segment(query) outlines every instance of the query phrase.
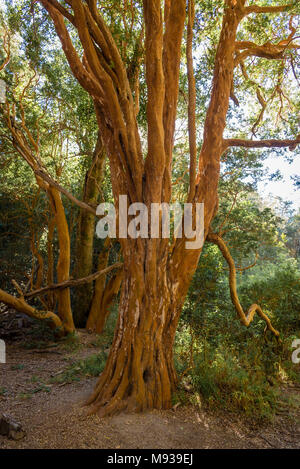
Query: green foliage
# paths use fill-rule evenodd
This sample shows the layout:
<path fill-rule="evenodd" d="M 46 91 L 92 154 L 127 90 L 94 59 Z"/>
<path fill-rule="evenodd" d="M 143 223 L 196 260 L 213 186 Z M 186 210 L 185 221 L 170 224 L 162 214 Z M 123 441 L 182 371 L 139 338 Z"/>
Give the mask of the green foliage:
<path fill-rule="evenodd" d="M 215 231 L 221 230 L 238 266 L 245 267 L 252 264 L 256 253 L 260 254 L 255 265 L 250 269 L 237 273 L 238 294 L 245 313 L 253 303 L 259 304 L 281 334 L 282 342 L 281 347 L 268 335 L 264 337 L 265 324 L 257 315 L 248 329 L 243 326 L 238 319 L 230 298 L 228 280 L 228 268 L 216 246 L 206 243 L 185 304 L 180 327 L 177 334 L 175 350 L 175 364 L 183 383 L 186 379 L 192 387 L 192 396 L 198 393 L 205 404 L 212 409 L 219 408 L 241 413 L 256 420 L 271 419 L 281 405 L 279 389 L 282 383 L 292 382 L 299 383 L 300 377 L 299 366 L 292 363 L 291 357 L 292 353 L 291 347 L 293 340 L 300 337 L 300 265 L 294 248 L 297 235 L 297 218 L 283 219 L 261 201 L 257 195 L 239 179 L 233 180 L 231 176 L 227 180 L 223 178 L 220 184 L 220 208 L 213 227 Z M 184 402 L 191 400 L 182 387 L 176 398 Z M 238 194 L 234 204 L 234 194 Z"/>
<path fill-rule="evenodd" d="M 280 347 L 275 341 L 265 342 L 262 336 L 255 337 L 251 334 L 241 333 L 239 338 L 234 340 L 230 332 L 219 338 L 217 344 L 200 336 L 194 337 L 193 348 L 193 366 L 190 362 L 191 338 L 185 329 L 181 328 L 178 334 L 176 346 L 176 367 L 182 379 L 179 391 L 175 398 L 183 403 L 194 402 L 195 397 L 208 408 L 214 410 L 220 409 L 240 414 L 257 421 L 271 420 L 281 405 L 280 385 L 289 380 L 299 381 L 299 373 L 295 375 L 295 366 L 291 364 L 290 338 Z M 182 383 L 189 383 L 189 393 L 186 392 L 186 386 Z"/>

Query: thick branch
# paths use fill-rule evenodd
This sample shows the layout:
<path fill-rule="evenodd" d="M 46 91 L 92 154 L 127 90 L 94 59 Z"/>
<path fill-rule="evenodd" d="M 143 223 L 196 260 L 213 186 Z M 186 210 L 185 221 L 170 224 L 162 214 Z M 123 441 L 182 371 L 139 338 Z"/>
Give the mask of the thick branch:
<path fill-rule="evenodd" d="M 190 161 L 190 187 L 188 200 L 192 201 L 195 195 L 196 175 L 197 154 L 196 137 L 196 87 L 193 62 L 193 28 L 195 17 L 195 11 L 194 0 L 189 0 L 188 5 L 188 16 L 187 39 L 186 53 L 187 59 L 188 90 L 189 95 L 188 108 L 188 123 L 189 139 Z"/>
<path fill-rule="evenodd" d="M 248 57 L 256 57 L 268 59 L 273 60 L 271 59 L 277 60 L 282 58 L 287 50 L 299 49 L 300 45 L 292 42 L 293 39 L 288 39 L 281 41 L 277 44 L 273 44 L 267 43 L 260 45 L 254 43 L 250 41 L 239 41 L 235 43 L 236 51 L 242 50 L 242 52 L 237 53 L 235 60 L 235 67 Z"/>
<path fill-rule="evenodd" d="M 267 315 L 263 312 L 260 306 L 254 303 L 249 309 L 246 315 L 240 303 L 237 292 L 236 275 L 236 267 L 234 261 L 226 244 L 222 238 L 218 235 L 210 232 L 206 240 L 218 246 L 221 252 L 229 267 L 229 282 L 231 298 L 234 306 L 237 312 L 242 323 L 247 327 L 249 327 L 254 318 L 256 312 L 264 321 L 265 321 L 268 329 L 279 339 L 279 332 L 273 327 L 271 322 Z"/>
<path fill-rule="evenodd" d="M 293 7 L 293 4 L 285 4 L 287 5 L 269 6 L 261 6 L 253 5 L 246 8 L 245 9 L 245 15 L 248 15 L 252 13 L 278 13 L 287 11 Z"/>
<path fill-rule="evenodd" d="M 165 1 L 165 30 L 163 44 L 163 64 L 165 81 L 167 85 L 165 88 L 164 111 L 163 115 L 164 133 L 164 143 L 166 155 L 166 159 L 164 179 L 163 198 L 163 202 L 169 202 L 171 195 L 171 171 L 173 151 L 175 127 L 179 86 L 179 75 L 181 52 L 181 48 L 185 19 L 186 0 L 177 0 L 175 1 Z"/>
<path fill-rule="evenodd" d="M 224 151 L 230 147 L 258 148 L 281 148 L 288 147 L 291 151 L 295 150 L 300 143 L 300 134 L 295 140 L 291 140 L 287 139 L 283 140 L 276 139 L 262 140 L 255 141 L 255 140 L 231 139 L 223 139 L 223 147 Z"/>
<path fill-rule="evenodd" d="M 147 96 L 148 100 L 147 105 L 148 137 L 148 152 L 145 163 L 146 187 L 147 195 L 151 202 L 161 203 L 162 194 L 162 186 L 166 157 L 165 158 L 163 117 L 165 93 L 165 80 L 163 68 L 163 59 L 162 55 L 163 49 L 163 26 L 161 6 L 160 0 L 144 0 L 145 41 L 146 65 L 146 79 L 148 91 Z"/>
<path fill-rule="evenodd" d="M 142 188 L 143 159 L 138 131 L 133 100 L 125 68 L 122 62 L 113 39 L 105 23 L 97 9 L 97 4 L 95 0 L 88 0 L 88 6 L 82 1 L 70 2 L 74 12 L 75 24 L 84 52 L 83 59 L 81 61 L 72 41 L 64 21 L 64 16 L 59 10 L 54 8 L 49 0 L 39 0 L 47 10 L 52 19 L 71 69 L 75 77 L 92 98 L 95 104 L 98 119 L 99 127 L 115 169 L 119 179 L 128 185 L 127 189 L 133 202 L 141 198 Z M 108 52 L 113 60 L 106 61 Z M 113 61 L 114 70 L 110 70 Z M 99 47 L 105 51 L 104 55 Z M 117 189 L 117 183 L 113 187 Z"/>
<path fill-rule="evenodd" d="M 85 90 L 92 96 L 102 99 L 104 98 L 102 89 L 92 74 L 83 65 L 74 47 L 66 26 L 64 22 L 64 15 L 55 8 L 49 0 L 39 0 L 48 12 L 52 19 L 58 36 L 60 39 L 64 52 L 74 75 Z"/>
<path fill-rule="evenodd" d="M 107 274 L 113 270 L 121 268 L 123 265 L 123 263 L 116 263 L 111 266 L 99 272 L 97 272 L 85 278 L 81 279 L 70 280 L 63 282 L 59 284 L 50 285 L 46 287 L 34 291 L 24 295 L 27 298 L 31 298 L 43 295 L 50 291 L 59 290 L 63 290 L 72 287 L 76 287 L 90 283 L 98 279 L 99 277 Z"/>

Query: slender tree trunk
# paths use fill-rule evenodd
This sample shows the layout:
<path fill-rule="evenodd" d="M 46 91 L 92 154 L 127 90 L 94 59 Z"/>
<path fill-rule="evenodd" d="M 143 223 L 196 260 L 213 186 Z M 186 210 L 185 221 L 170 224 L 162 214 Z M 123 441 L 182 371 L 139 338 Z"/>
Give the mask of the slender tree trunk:
<path fill-rule="evenodd" d="M 119 270 L 116 274 L 112 276 L 107 285 L 103 293 L 99 312 L 96 325 L 96 333 L 100 334 L 103 333 L 105 325 L 110 313 L 110 307 L 117 296 L 119 292 L 122 283 L 123 277 L 123 271 Z"/>
<path fill-rule="evenodd" d="M 55 225 L 55 218 L 51 218 L 48 223 L 47 249 L 47 258 L 48 262 L 47 271 L 47 285 L 52 285 L 54 282 L 54 263 L 53 244 Z M 47 295 L 47 305 L 49 310 L 54 310 L 55 306 L 55 295 L 51 290 Z"/>
<path fill-rule="evenodd" d="M 76 273 L 76 278 L 84 278 L 91 274 L 93 266 L 93 254 L 95 231 L 95 216 L 85 210 L 81 210 L 77 236 Z M 86 175 L 84 189 L 84 194 L 83 198 L 84 202 L 95 206 L 99 200 L 99 186 L 102 182 L 104 169 L 105 157 L 105 152 L 100 135 L 99 135 L 95 150 L 91 167 Z M 77 288 L 75 293 L 74 306 L 74 316 L 75 324 L 79 327 L 85 327 L 91 303 L 93 292 L 93 285 L 92 284 Z"/>
<path fill-rule="evenodd" d="M 57 271 L 57 281 L 60 283 L 69 280 L 70 270 L 70 239 L 68 225 L 65 214 L 65 212 L 60 193 L 54 188 L 49 188 L 48 191 L 55 216 L 55 218 L 57 229 L 59 245 L 59 257 L 56 269 Z M 71 306 L 70 292 L 69 288 L 58 292 L 57 296 L 58 298 L 58 314 L 63 324 L 64 329 L 68 333 L 73 333 L 75 330 Z"/>
<path fill-rule="evenodd" d="M 106 282 L 106 276 L 102 276 L 95 281 L 94 291 L 90 309 L 88 318 L 86 326 L 88 330 L 95 331 L 98 318 L 101 310 L 101 306 Z M 104 270 L 107 266 L 108 262 L 109 254 L 111 246 L 111 239 L 107 238 L 101 251 L 98 258 L 98 263 L 97 270 L 100 271 Z"/>

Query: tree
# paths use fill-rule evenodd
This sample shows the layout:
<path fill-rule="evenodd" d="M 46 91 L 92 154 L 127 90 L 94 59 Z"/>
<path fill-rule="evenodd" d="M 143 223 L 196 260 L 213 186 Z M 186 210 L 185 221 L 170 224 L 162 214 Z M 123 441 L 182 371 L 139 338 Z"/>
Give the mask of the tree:
<path fill-rule="evenodd" d="M 25 212 L 30 229 L 30 246 L 32 253 L 32 269 L 29 282 L 22 293 L 20 287 L 17 288 L 22 300 L 34 291 L 40 292 L 46 278 L 48 286 L 53 286 L 55 277 L 59 284 L 69 280 L 72 260 L 72 241 L 75 245 L 76 266 L 74 270 L 78 279 L 89 279 L 93 269 L 95 214 L 101 191 L 100 187 L 104 176 L 105 154 L 101 138 L 98 134 L 94 116 L 89 117 L 86 108 L 90 100 L 74 79 L 72 84 L 56 87 L 55 78 L 57 73 L 62 74 L 64 70 L 59 61 L 59 53 L 56 54 L 56 70 L 43 66 L 36 60 L 35 67 L 20 55 L 20 46 L 14 46 L 11 53 L 10 44 L 14 42 L 14 36 L 8 33 L 8 26 L 3 22 L 4 33 L 3 40 L 4 50 L 7 56 L 3 62 L 3 69 L 7 66 L 4 76 L 7 89 L 4 103 L 0 105 L 1 121 L 0 133 L 1 145 L 1 160 L 9 171 L 12 159 L 20 157 L 32 173 L 39 190 L 30 195 L 32 186 L 28 184 L 28 173 L 23 171 L 22 182 L 23 192 L 19 192 L 20 181 L 16 181 L 16 189 L 11 191 L 13 199 L 18 198 Z M 105 286 L 106 275 L 100 276 L 96 281 L 95 293 L 93 298 L 93 282 L 75 283 L 73 299 L 74 322 L 71 306 L 71 297 L 69 288 L 47 289 L 47 299 L 38 294 L 38 299 L 46 311 L 54 311 L 58 299 L 58 315 L 41 313 L 37 314 L 38 319 L 54 319 L 53 324 L 55 328 L 59 323 L 63 333 L 71 333 L 75 331 L 75 324 L 85 328 L 89 315 L 88 328 L 102 330 L 107 316 L 107 312 L 120 287 L 121 274 L 117 273 Z M 79 156 L 84 155 L 84 178 L 82 203 L 59 185 L 55 180 L 66 180 L 66 173 L 71 169 L 70 160 L 75 154 L 74 149 L 78 148 Z M 77 232 L 72 240 L 72 218 L 68 204 L 62 202 L 61 191 L 80 208 Z M 41 238 L 47 234 L 47 258 L 39 250 Z M 1 301 L 9 305 L 15 304 L 9 296 L 2 294 Z M 43 192 L 46 196 L 46 206 L 37 221 L 35 214 L 40 212 L 44 201 Z M 55 228 L 58 236 L 58 250 L 54 249 Z M 107 265 L 109 250 L 105 250 L 106 262 L 101 266 L 103 271 Z M 27 267 L 26 262 L 20 279 L 22 284 Z M 22 312 L 29 314 L 29 305 L 25 305 Z M 80 106 L 85 109 L 85 114 L 80 113 Z M 57 266 L 54 270 L 54 262 L 57 256 Z M 101 293 L 100 301 L 96 305 L 96 300 Z M 67 99 L 72 91 L 73 99 Z M 80 186 L 83 175 L 79 174 Z"/>
<path fill-rule="evenodd" d="M 52 19 L 67 60 L 74 75 L 93 100 L 100 133 L 105 145 L 110 164 L 112 188 L 117 210 L 120 195 L 127 195 L 129 203 L 142 202 L 149 208 L 152 203 L 170 202 L 172 195 L 172 161 L 179 86 L 181 50 L 186 13 L 186 2 L 182 0 L 165 0 L 163 12 L 160 0 L 144 0 L 142 8 L 138 1 L 136 7 L 138 14 L 143 10 L 144 46 L 147 94 L 147 151 L 144 158 L 138 124 L 137 88 L 132 86 L 126 61 L 126 48 L 113 32 L 96 0 L 59 2 L 55 0 L 39 0 Z M 165 409 L 170 407 L 172 393 L 176 387 L 177 379 L 173 361 L 173 343 L 182 306 L 201 254 L 201 250 L 185 250 L 185 239 L 177 239 L 171 246 L 166 239 L 120 239 L 124 264 L 124 275 L 119 310 L 119 316 L 114 339 L 105 369 L 88 403 L 102 414 L 109 414 L 122 409 L 140 411 L 149 408 Z M 285 52 L 291 53 L 300 47 L 295 43 L 295 29 L 291 20 L 283 29 L 289 28 L 289 35 L 278 39 L 276 43 L 257 44 L 250 40 L 237 40 L 237 29 L 249 15 L 292 14 L 293 4 L 274 6 L 258 6 L 252 3 L 248 7 L 246 0 L 226 0 L 217 49 L 215 54 L 212 87 L 203 130 L 203 138 L 197 169 L 195 104 L 196 98 L 193 64 L 193 32 L 194 14 L 193 1 L 189 0 L 188 13 L 187 61 L 188 65 L 190 160 L 188 202 L 203 202 L 205 207 L 205 237 L 209 236 L 211 223 L 218 208 L 218 187 L 221 157 L 230 147 L 255 148 L 296 148 L 300 138 L 266 138 L 259 140 L 224 137 L 230 97 L 234 97 L 234 69 L 239 66 L 246 72 L 245 62 L 249 59 L 283 60 Z M 257 87 L 256 93 L 264 112 L 267 103 Z M 264 117 L 262 111 L 252 127 L 253 135 Z M 228 254 L 218 237 L 219 246 L 229 261 Z M 231 274 L 235 270 L 230 260 Z"/>

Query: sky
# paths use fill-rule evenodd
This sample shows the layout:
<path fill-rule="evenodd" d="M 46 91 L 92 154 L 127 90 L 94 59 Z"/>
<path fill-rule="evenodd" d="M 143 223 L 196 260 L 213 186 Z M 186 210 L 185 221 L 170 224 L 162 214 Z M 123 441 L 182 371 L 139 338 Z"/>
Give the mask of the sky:
<path fill-rule="evenodd" d="M 258 191 L 264 198 L 268 198 L 269 194 L 274 197 L 280 197 L 284 200 L 293 202 L 293 207 L 297 212 L 300 208 L 300 190 L 295 187 L 291 178 L 291 177 L 296 175 L 300 176 L 300 158 L 295 156 L 293 163 L 289 164 L 288 162 L 277 156 L 271 156 L 264 162 L 264 167 L 268 170 L 273 173 L 280 169 L 283 179 L 279 181 L 272 181 L 262 182 L 258 184 Z"/>

